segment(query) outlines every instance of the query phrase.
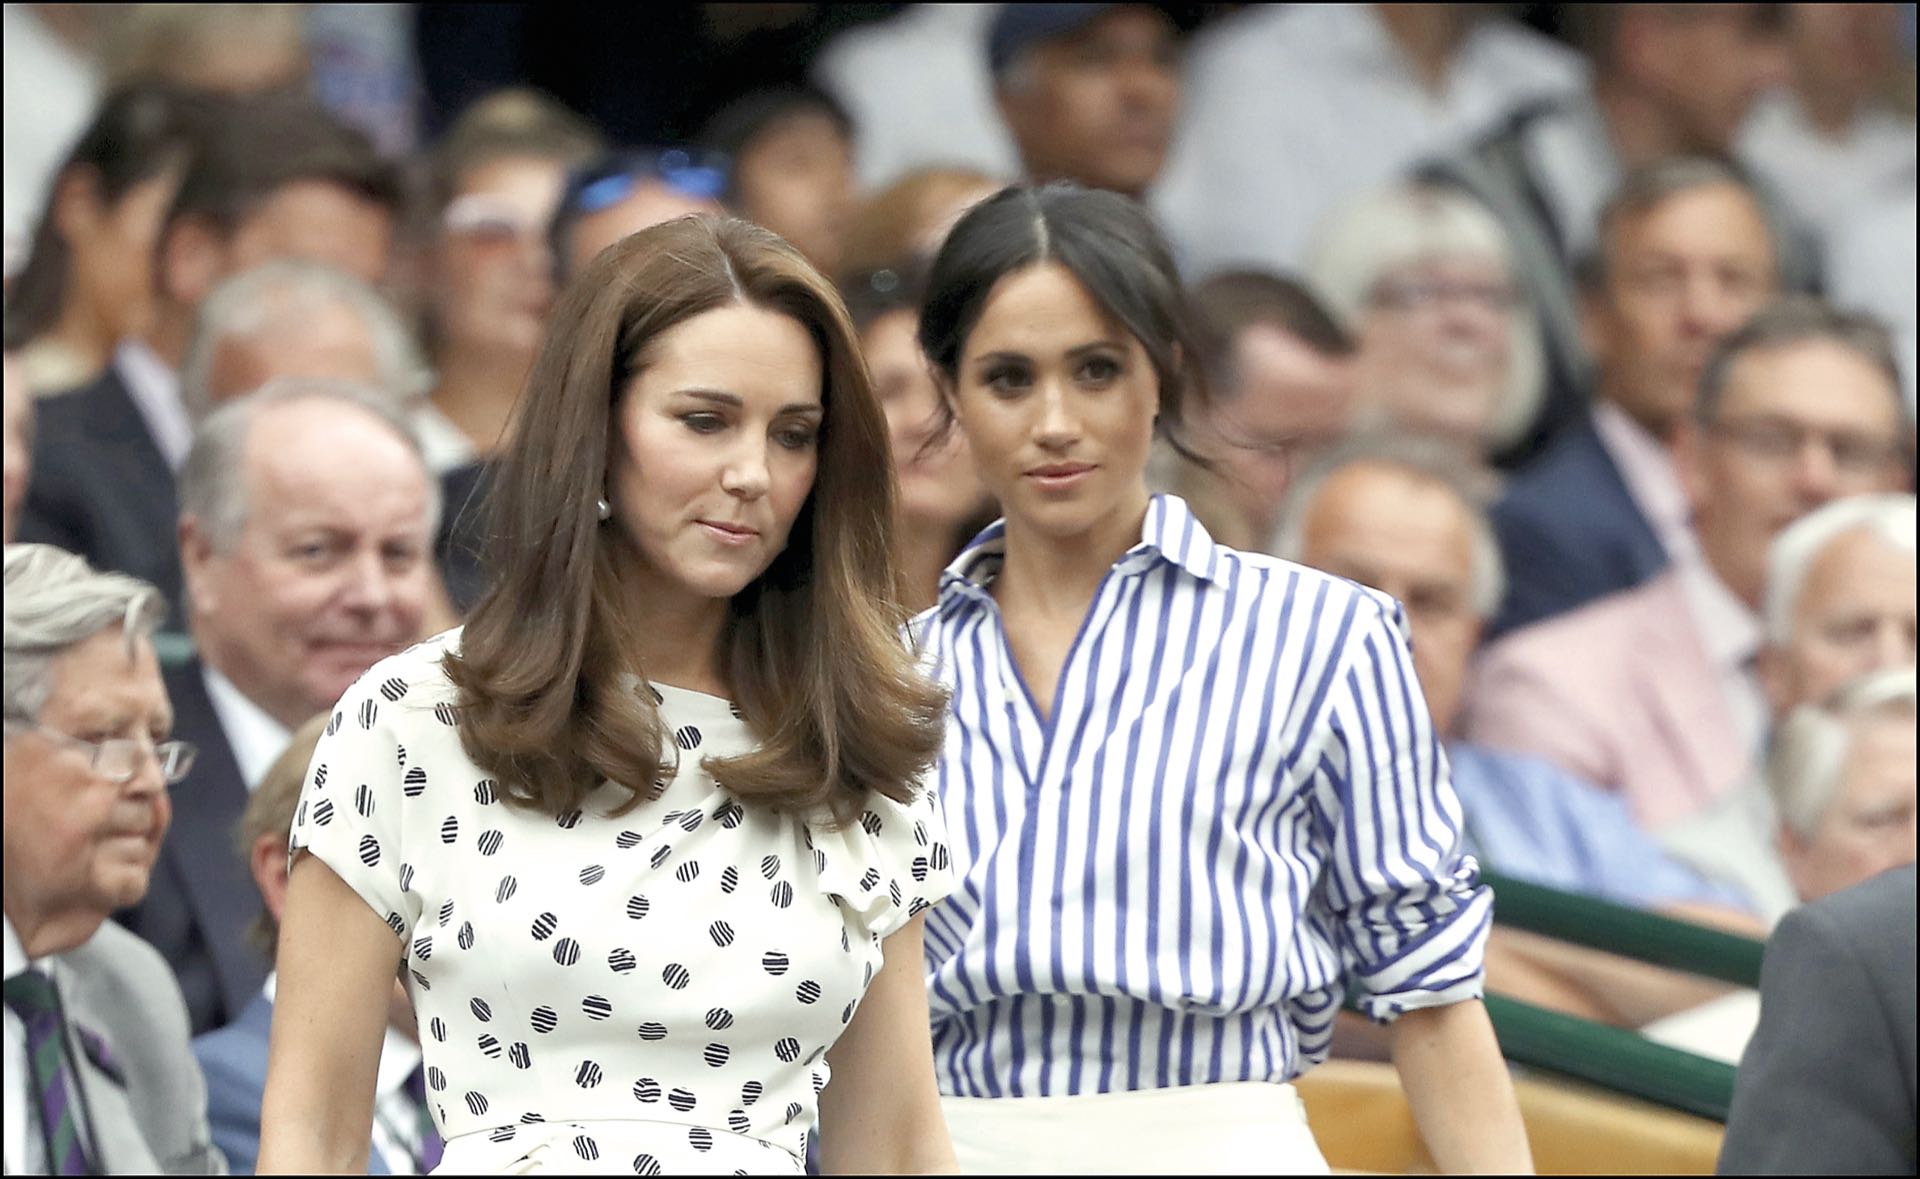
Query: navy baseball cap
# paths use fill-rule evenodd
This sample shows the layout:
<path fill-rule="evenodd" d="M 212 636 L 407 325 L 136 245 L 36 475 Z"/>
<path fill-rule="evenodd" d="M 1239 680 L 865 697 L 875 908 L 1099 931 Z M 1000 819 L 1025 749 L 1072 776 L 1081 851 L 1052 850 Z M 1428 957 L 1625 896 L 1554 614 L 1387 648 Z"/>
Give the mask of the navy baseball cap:
<path fill-rule="evenodd" d="M 1005 71 L 1021 53 L 1033 45 L 1075 32 L 1120 5 L 1107 3 L 1006 3 L 1001 6 L 990 27 L 988 39 L 988 54 L 991 71 L 996 77 Z"/>

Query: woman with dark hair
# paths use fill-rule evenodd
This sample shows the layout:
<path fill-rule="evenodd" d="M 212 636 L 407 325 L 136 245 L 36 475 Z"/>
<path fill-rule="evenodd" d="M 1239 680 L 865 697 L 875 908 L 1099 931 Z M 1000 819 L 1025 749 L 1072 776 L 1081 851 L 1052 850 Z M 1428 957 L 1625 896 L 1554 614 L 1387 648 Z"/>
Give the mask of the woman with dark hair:
<path fill-rule="evenodd" d="M 937 1072 L 963 1170 L 1325 1171 L 1289 1081 L 1325 1056 L 1335 1014 L 1350 985 L 1367 1015 L 1391 1023 L 1395 1058 L 1426 1143 L 1441 1170 L 1526 1170 L 1528 1149 L 1504 1066 L 1479 998 L 1491 897 L 1460 850 L 1460 811 L 1412 673 L 1400 608 L 1389 598 L 1296 565 L 1215 545 L 1178 497 L 1148 495 L 1143 472 L 1156 430 L 1181 449 L 1183 405 L 1207 401 L 1171 255 L 1142 208 L 1118 194 L 1051 185 L 1008 189 L 966 213 L 946 240 L 931 273 L 919 336 L 984 481 L 1005 513 L 948 568 L 938 604 L 914 629 L 953 699 L 937 780 L 955 850 L 956 900 L 931 914 L 925 932 Z"/>
<path fill-rule="evenodd" d="M 899 495 L 896 520 L 905 605 L 916 613 L 934 604 L 945 567 L 973 536 L 999 515 L 976 474 L 962 434 L 943 427 L 940 393 L 917 339 L 918 311 L 925 268 L 905 262 L 849 276 L 841 285 L 886 420 Z"/>
<path fill-rule="evenodd" d="M 198 113 L 209 100 L 155 83 L 133 84 L 108 95 L 54 177 L 23 267 L 8 287 L 3 346 L 20 352 L 28 384 L 36 392 L 62 391 L 89 382 L 106 366 L 119 342 L 141 332 L 151 311 L 153 253 L 158 232 L 191 151 Z"/>
<path fill-rule="evenodd" d="M 453 1173 L 561 1170 L 798 1172 L 817 1112 L 824 1162 L 834 1170 L 920 1170 L 952 1165 L 932 1074 L 921 958 L 922 913 L 949 890 L 949 859 L 936 802 L 917 788 L 940 743 L 944 699 L 900 641 L 885 428 L 839 296 L 789 245 L 744 221 L 698 217 L 656 225 L 603 251 L 562 296 L 521 407 L 493 500 L 496 580 L 464 626 L 375 665 L 342 700 L 316 753 L 295 825 L 264 1120 L 262 1170 L 341 1171 L 363 1168 L 386 982 L 403 970 L 422 1029 L 426 1093 Z"/>

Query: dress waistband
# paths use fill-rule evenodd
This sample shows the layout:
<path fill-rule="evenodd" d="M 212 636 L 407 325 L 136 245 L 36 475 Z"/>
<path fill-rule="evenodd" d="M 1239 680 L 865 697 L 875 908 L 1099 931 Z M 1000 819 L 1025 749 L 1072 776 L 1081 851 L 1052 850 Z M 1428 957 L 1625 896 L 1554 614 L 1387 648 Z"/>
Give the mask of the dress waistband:
<path fill-rule="evenodd" d="M 743 1169 L 753 1173 L 804 1173 L 805 1159 L 776 1143 L 727 1129 L 674 1121 L 631 1119 L 597 1119 L 593 1120 L 519 1123 L 459 1135 L 446 1141 L 444 1152 L 435 1174 L 617 1173 L 624 1174 L 730 1173 Z M 695 1146 L 689 1134 L 696 1130 L 707 1130 L 703 1146 Z"/>

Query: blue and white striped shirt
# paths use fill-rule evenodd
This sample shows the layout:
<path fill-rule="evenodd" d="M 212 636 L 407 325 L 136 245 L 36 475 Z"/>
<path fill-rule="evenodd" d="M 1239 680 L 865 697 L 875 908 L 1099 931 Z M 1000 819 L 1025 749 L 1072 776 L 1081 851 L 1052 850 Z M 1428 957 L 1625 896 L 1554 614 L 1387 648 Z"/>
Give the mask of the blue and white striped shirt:
<path fill-rule="evenodd" d="M 1178 497 L 1153 498 L 1140 541 L 1106 575 L 1062 669 L 1050 722 L 1041 720 L 1015 667 L 989 586 L 1004 561 L 1004 525 L 989 527 L 946 571 L 938 604 L 913 623 L 927 666 L 954 694 L 937 775 L 960 887 L 928 915 L 925 937 L 937 1069 L 943 1093 L 973 1097 L 1080 1094 L 1226 1081 L 1286 1081 L 1325 1057 L 1334 1016 L 1351 981 L 1375 1018 L 1479 996 L 1491 897 L 1460 847 L 1461 813 L 1413 671 L 1398 607 L 1390 598 L 1298 565 L 1217 546 Z"/>

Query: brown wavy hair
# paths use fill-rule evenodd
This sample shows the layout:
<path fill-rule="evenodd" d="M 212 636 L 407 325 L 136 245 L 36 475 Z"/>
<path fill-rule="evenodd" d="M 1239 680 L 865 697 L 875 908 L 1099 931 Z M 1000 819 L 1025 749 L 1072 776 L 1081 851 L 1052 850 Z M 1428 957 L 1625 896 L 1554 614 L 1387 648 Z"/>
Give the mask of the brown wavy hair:
<path fill-rule="evenodd" d="M 721 658 L 738 711 L 762 741 L 751 753 L 703 762 L 722 788 L 748 802 L 799 813 L 825 806 L 841 824 L 857 814 L 869 790 L 905 801 L 941 745 L 946 700 L 943 691 L 919 674 L 901 635 L 905 617 L 893 540 L 894 490 L 885 423 L 846 310 L 831 284 L 779 237 L 736 218 L 684 217 L 644 230 L 603 251 L 564 291 L 531 374 L 488 507 L 495 581 L 468 617 L 460 647 L 443 665 L 459 693 L 458 728 L 468 756 L 498 780 L 508 801 L 558 816 L 577 809 L 602 779 L 632 791 L 621 812 L 659 793 L 669 739 L 653 694 L 622 685 L 627 674 L 645 677 L 633 638 L 649 624 L 623 573 L 643 559 L 622 528 L 596 518 L 619 437 L 615 422 L 621 399 L 662 333 L 708 310 L 743 303 L 789 316 L 810 330 L 824 361 L 823 415 L 816 478 L 782 554 L 731 602 Z"/>

